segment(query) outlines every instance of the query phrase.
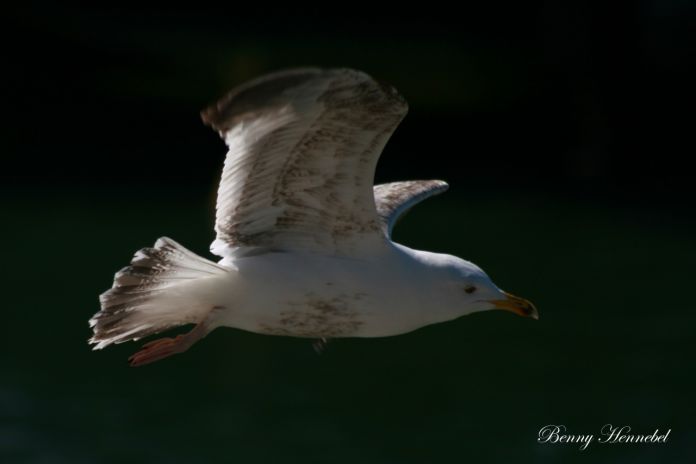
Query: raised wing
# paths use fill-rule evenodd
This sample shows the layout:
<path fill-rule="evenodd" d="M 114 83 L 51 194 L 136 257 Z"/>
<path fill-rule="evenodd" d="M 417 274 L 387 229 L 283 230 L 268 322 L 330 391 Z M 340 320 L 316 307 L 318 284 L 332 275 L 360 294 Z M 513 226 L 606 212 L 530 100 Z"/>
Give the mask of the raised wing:
<path fill-rule="evenodd" d="M 426 180 L 424 181 L 409 181 L 388 183 L 374 186 L 374 196 L 378 214 L 381 219 L 383 232 L 387 237 L 391 237 L 392 230 L 399 217 L 415 205 L 431 196 L 439 194 L 447 190 L 449 186 L 446 182 L 439 180 Z"/>
<path fill-rule="evenodd" d="M 362 72 L 346 69 L 295 69 L 276 73 L 255 80 L 234 90 L 216 104 L 202 113 L 203 120 L 219 132 L 229 147 L 218 192 L 215 229 L 218 234 L 210 249 L 213 253 L 222 257 L 232 255 L 238 247 L 265 247 L 277 249 L 307 249 L 341 253 L 349 244 L 359 242 L 364 235 L 379 233 L 381 225 L 375 206 L 372 188 L 376 163 L 386 142 L 407 112 L 407 104 L 393 88 L 377 82 Z"/>

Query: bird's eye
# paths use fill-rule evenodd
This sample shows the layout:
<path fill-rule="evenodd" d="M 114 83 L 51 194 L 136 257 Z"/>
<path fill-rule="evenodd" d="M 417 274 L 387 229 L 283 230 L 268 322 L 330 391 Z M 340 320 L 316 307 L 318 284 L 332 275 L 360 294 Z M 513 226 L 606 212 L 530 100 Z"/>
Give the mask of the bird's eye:
<path fill-rule="evenodd" d="M 464 287 L 464 291 L 468 294 L 470 294 L 476 291 L 477 288 L 475 286 L 471 285 Z"/>

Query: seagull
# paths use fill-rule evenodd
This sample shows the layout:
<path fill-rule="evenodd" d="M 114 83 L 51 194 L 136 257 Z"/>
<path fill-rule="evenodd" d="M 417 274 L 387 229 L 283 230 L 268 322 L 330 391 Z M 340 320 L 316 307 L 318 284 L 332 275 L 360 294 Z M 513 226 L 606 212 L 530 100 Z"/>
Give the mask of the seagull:
<path fill-rule="evenodd" d="M 391 241 L 392 230 L 398 218 L 416 204 L 449 188 L 440 180 L 404 181 L 373 185 L 376 163 L 386 143 L 408 110 L 406 101 L 394 88 L 357 70 L 304 68 L 270 73 L 240 86 L 200 114 L 204 122 L 220 134 L 228 148 L 217 196 L 215 227 L 216 237 L 209 250 L 221 259 L 216 263 L 192 252 L 168 237 L 159 238 L 153 247 L 137 250 L 130 264 L 115 274 L 112 288 L 100 295 L 100 309 L 90 320 L 93 349 L 146 337 L 175 327 L 194 325 L 188 333 L 147 343 L 129 359 L 131 366 L 145 365 L 182 352 L 216 328 L 224 326 L 267 335 L 298 337 L 324 341 L 336 338 L 394 336 L 480 311 L 500 309 L 537 319 L 539 314 L 531 302 L 500 290 L 481 268 L 470 262 L 451 255 L 416 250 Z"/>

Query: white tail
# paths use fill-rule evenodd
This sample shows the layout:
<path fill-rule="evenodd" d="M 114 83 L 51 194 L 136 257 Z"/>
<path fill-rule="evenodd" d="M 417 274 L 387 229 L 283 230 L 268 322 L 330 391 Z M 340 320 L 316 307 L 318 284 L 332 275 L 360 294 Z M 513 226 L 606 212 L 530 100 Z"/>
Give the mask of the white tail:
<path fill-rule="evenodd" d="M 214 295 L 227 280 L 220 278 L 231 270 L 195 254 L 169 238 L 164 237 L 157 240 L 153 248 L 144 248 L 135 253 L 130 265 L 115 274 L 113 287 L 100 295 L 101 309 L 89 321 L 94 333 L 89 342 L 96 345 L 93 349 L 101 349 L 113 343 L 120 343 L 141 338 L 173 327 L 191 323 L 200 323 L 214 306 L 206 296 Z"/>

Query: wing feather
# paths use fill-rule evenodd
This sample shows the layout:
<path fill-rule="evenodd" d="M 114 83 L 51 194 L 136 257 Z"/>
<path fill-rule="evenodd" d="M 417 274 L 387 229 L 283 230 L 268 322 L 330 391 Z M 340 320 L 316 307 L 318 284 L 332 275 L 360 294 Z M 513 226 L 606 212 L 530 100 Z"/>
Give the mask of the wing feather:
<path fill-rule="evenodd" d="M 271 74 L 236 89 L 202 114 L 203 120 L 219 132 L 229 147 L 218 192 L 215 230 L 218 235 L 210 248 L 212 252 L 223 257 L 232 254 L 241 247 L 264 247 L 286 249 L 313 249 L 340 253 L 346 246 L 359 241 L 364 234 L 378 234 L 381 228 L 372 190 L 375 167 L 384 145 L 407 112 L 407 105 L 393 88 L 380 84 L 362 72 L 345 69 L 298 69 Z"/>
<path fill-rule="evenodd" d="M 442 193 L 448 189 L 448 184 L 440 180 L 426 180 L 424 181 L 407 181 L 382 184 L 374 186 L 374 196 L 378 214 L 381 219 L 383 231 L 387 237 L 391 237 L 392 230 L 399 217 L 406 213 L 412 207 L 429 197 Z"/>

